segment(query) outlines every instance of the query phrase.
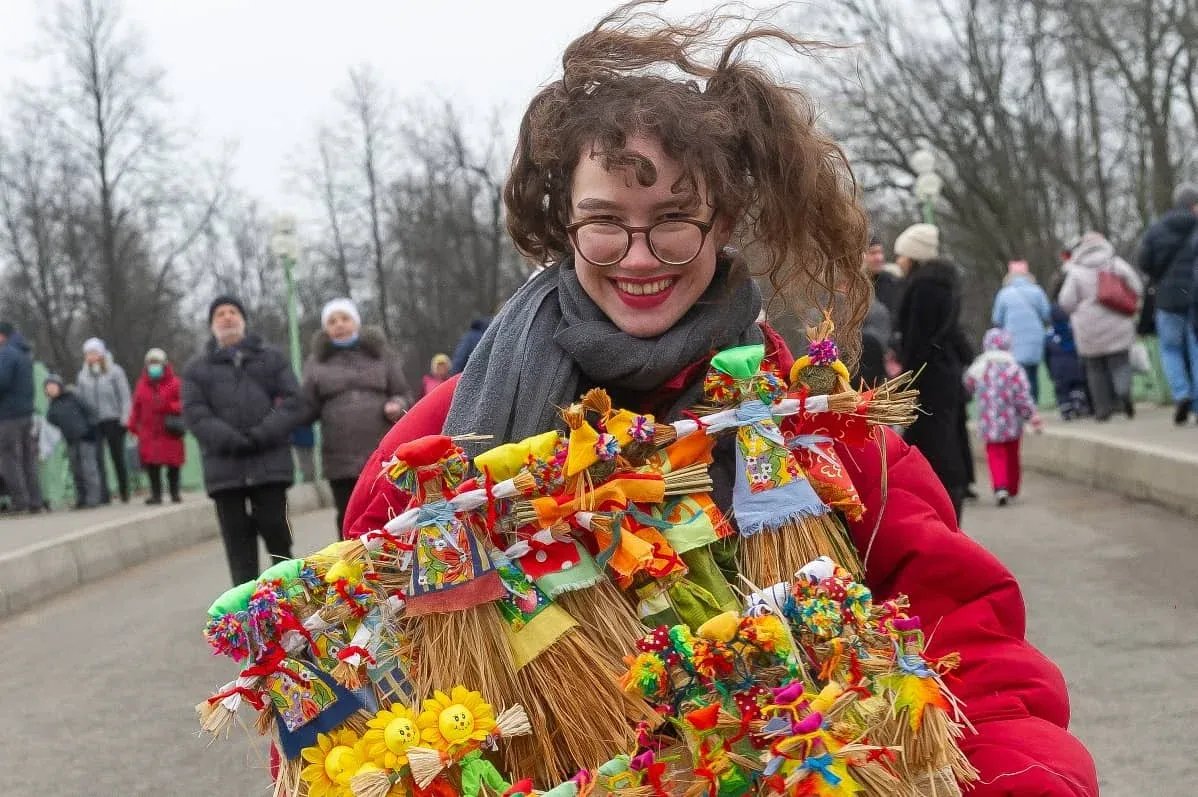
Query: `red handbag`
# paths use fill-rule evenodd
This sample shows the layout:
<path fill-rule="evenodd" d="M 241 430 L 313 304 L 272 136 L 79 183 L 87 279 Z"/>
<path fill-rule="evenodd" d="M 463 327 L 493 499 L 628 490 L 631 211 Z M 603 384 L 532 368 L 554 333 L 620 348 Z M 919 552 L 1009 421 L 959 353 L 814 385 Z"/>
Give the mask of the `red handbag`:
<path fill-rule="evenodd" d="M 1112 311 L 1122 315 L 1129 316 L 1135 315 L 1139 306 L 1139 297 L 1126 280 L 1112 269 L 1104 268 L 1098 272 L 1097 289 L 1097 301 L 1103 306 Z"/>

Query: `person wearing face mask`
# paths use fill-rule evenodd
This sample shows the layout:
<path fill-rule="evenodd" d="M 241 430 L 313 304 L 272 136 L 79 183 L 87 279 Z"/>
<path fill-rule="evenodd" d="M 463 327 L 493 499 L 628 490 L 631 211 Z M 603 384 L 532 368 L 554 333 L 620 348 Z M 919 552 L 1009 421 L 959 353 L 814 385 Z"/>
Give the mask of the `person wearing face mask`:
<path fill-rule="evenodd" d="M 139 457 L 149 478 L 151 494 L 145 502 L 149 505 L 161 504 L 163 500 L 162 477 L 165 468 L 170 498 L 176 504 L 182 500 L 180 492 L 180 470 L 186 456 L 181 424 L 182 403 L 181 396 L 181 384 L 162 349 L 153 347 L 145 354 L 143 371 L 134 390 L 128 430 L 137 437 Z"/>
<path fill-rule="evenodd" d="M 115 363 L 103 340 L 93 337 L 83 343 L 84 362 L 76 378 L 76 392 L 94 411 L 98 420 L 98 438 L 96 447 L 97 465 L 100 477 L 100 500 L 103 505 L 111 502 L 104 452 L 107 447 L 115 471 L 121 501 L 127 503 L 129 499 L 129 485 L 125 451 L 125 440 L 131 408 L 131 395 L 128 378 L 120 365 Z"/>
<path fill-rule="evenodd" d="M 358 307 L 351 299 L 340 298 L 327 302 L 321 313 L 322 328 L 313 336 L 310 355 L 304 365 L 302 389 L 309 423 L 319 420 L 321 424 L 321 450 L 324 476 L 329 480 L 337 511 L 336 524 L 340 535 L 346 505 L 362 468 L 380 440 L 411 404 L 411 392 L 403 372 L 403 360 L 388 345 L 380 328 L 363 325 Z"/>
<path fill-rule="evenodd" d="M 750 272 L 768 278 L 801 318 L 828 307 L 836 324 L 836 341 L 851 370 L 860 350 L 860 324 L 871 294 L 862 263 L 868 229 L 845 154 L 815 123 L 819 113 L 802 93 L 750 59 L 746 44 L 772 45 L 771 65 L 787 47 L 802 51 L 811 45 L 757 20 L 731 32 L 729 18 L 712 14 L 675 26 L 637 6 L 624 6 L 570 44 L 562 59 L 562 75 L 538 90 L 522 120 L 504 192 L 508 230 L 521 254 L 546 267 L 516 292 L 494 319 L 460 376 L 445 381 L 395 424 L 365 468 L 347 509 L 345 528 L 350 537 L 381 528 L 411 498 L 379 473 L 400 445 L 434 434 L 488 436 L 459 443 L 470 453 L 563 426 L 558 412 L 590 388 L 605 388 L 616 406 L 675 422 L 699 404 L 713 352 L 738 345 L 763 344 L 767 361 L 785 375 L 795 360 L 778 334 L 759 318 L 763 298 Z M 959 530 L 952 502 L 923 455 L 886 429 L 874 444 L 840 455 L 866 506 L 862 520 L 849 522 L 854 545 L 867 563 L 865 580 L 876 602 L 904 592 L 929 634 L 929 655 L 961 654 L 951 682 L 973 726 L 959 744 L 982 776 L 969 793 L 975 797 L 1034 794 L 1049 797 L 1088 797 L 1099 794 L 1094 765 L 1083 745 L 1068 733 L 1068 695 L 1062 674 L 1024 638 L 1024 604 L 1014 578 L 991 554 Z M 728 513 L 736 464 L 733 442 L 715 445 L 712 501 Z M 964 393 L 958 368 L 943 397 L 956 408 Z M 618 692 L 606 698 L 605 710 L 620 711 Z M 828 285 L 835 285 L 838 301 L 828 302 Z M 951 301 L 951 284 L 936 295 Z M 952 332 L 952 315 L 940 326 Z"/>
<path fill-rule="evenodd" d="M 208 317 L 211 336 L 204 350 L 188 363 L 183 374 L 182 396 L 185 425 L 200 444 L 206 490 L 214 501 L 233 583 L 238 585 L 259 576 L 258 537 L 263 539 L 272 562 L 291 558 L 292 539 L 287 517 L 286 489 L 294 482 L 295 471 L 289 441 L 304 412 L 296 377 L 284 352 L 247 330 L 246 315 L 239 299 L 221 295 L 210 304 Z"/>

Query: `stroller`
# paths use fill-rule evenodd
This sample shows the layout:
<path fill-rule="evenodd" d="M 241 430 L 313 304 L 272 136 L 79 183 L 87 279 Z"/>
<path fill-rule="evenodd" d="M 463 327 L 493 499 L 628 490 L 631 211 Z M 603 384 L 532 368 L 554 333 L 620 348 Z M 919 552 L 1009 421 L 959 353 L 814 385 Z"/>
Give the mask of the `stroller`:
<path fill-rule="evenodd" d="M 1092 415 L 1091 406 L 1084 368 L 1077 352 L 1069 319 L 1060 306 L 1054 303 L 1051 309 L 1051 329 L 1046 333 L 1045 350 L 1045 359 L 1054 387 L 1059 411 L 1063 420 L 1067 421 Z"/>

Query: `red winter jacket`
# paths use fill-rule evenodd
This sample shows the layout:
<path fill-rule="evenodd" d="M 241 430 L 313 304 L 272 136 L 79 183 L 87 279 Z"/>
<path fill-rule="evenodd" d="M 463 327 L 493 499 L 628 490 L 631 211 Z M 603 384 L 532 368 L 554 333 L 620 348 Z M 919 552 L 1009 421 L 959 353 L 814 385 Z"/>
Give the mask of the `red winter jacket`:
<path fill-rule="evenodd" d="M 863 521 L 850 526 L 855 544 L 866 560 L 866 582 L 878 600 L 905 592 L 930 637 L 929 654 L 933 657 L 959 651 L 963 663 L 948 682 L 955 695 L 966 703 L 966 713 L 978 732 L 965 737 L 961 746 L 981 776 L 970 797 L 1097 797 L 1098 787 L 1094 763 L 1081 742 L 1067 732 L 1069 708 L 1066 686 L 1059 669 L 1025 639 L 1025 611 L 1021 594 L 1013 575 L 992 555 L 956 527 L 951 501 L 924 456 L 888 431 L 885 456 L 889 487 L 884 502 L 881 487 L 882 453 L 876 448 L 840 452 L 867 508 Z M 376 478 L 382 459 L 404 442 L 441 432 L 457 381 L 455 376 L 413 407 L 390 431 L 367 465 L 347 508 L 345 529 L 350 538 L 379 527 L 404 508 L 405 497 L 386 480 Z M 776 337 L 777 350 L 772 357 L 786 373 L 792 357 Z M 883 518 L 870 545 L 879 510 Z M 704 369 L 687 369 L 698 376 Z"/>
<path fill-rule="evenodd" d="M 165 415 L 182 413 L 181 383 L 168 363 L 160 380 L 151 380 L 144 370 L 139 379 L 134 391 L 128 428 L 131 433 L 137 436 L 139 458 L 143 464 L 182 467 L 185 457 L 184 439 L 168 434 L 165 425 Z"/>

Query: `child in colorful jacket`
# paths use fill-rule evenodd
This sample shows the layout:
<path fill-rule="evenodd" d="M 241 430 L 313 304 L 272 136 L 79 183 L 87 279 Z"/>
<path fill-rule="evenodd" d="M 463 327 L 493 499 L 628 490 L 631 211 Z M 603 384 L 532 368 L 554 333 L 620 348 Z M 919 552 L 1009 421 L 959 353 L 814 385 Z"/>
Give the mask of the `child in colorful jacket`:
<path fill-rule="evenodd" d="M 1041 427 L 1026 372 L 1010 352 L 1012 341 L 1010 334 L 1000 328 L 992 328 L 985 334 L 982 352 L 965 372 L 964 381 L 966 390 L 977 399 L 979 411 L 978 420 L 980 434 L 985 443 L 992 484 L 997 505 L 1003 506 L 1019 492 L 1021 476 L 1020 449 L 1024 423 L 1029 421 L 1038 432 Z"/>

